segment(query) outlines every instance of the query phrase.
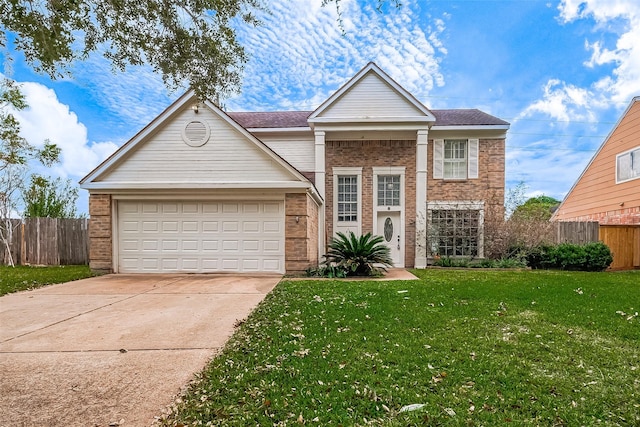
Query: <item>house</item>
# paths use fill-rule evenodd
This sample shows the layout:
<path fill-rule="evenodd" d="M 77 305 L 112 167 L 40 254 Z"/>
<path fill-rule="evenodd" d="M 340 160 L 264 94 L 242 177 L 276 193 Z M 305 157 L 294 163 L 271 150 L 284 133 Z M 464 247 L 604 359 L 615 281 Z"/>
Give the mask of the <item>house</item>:
<path fill-rule="evenodd" d="M 425 267 L 433 255 L 483 257 L 484 223 L 494 215 L 503 215 L 505 143 L 509 123 L 478 110 L 430 110 L 373 63 L 369 63 L 314 111 L 264 112 L 225 112 L 209 101 L 199 101 L 191 91 L 185 94 L 81 181 L 81 187 L 89 191 L 91 269 L 118 272 L 299 272 L 320 262 L 330 238 L 340 231 L 383 235 L 397 267 Z"/>
<path fill-rule="evenodd" d="M 606 138 L 552 217 L 553 221 L 598 221 L 601 225 L 624 224 L 640 224 L 640 96 L 634 98 L 611 132 Z"/>

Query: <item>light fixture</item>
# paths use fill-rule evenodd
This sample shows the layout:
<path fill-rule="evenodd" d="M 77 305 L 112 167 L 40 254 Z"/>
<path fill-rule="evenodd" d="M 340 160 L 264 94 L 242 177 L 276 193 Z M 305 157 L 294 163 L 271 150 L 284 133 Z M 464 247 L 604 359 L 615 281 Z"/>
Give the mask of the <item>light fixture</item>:
<path fill-rule="evenodd" d="M 199 108 L 198 104 L 193 104 L 191 107 L 191 108 L 194 112 L 195 113 L 197 114 L 199 110 Z"/>

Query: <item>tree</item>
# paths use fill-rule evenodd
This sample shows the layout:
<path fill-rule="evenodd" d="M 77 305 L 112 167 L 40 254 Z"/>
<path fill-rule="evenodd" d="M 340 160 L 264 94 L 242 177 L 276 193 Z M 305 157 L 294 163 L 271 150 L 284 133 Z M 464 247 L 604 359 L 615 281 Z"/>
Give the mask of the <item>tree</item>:
<path fill-rule="evenodd" d="M 23 190 L 23 197 L 25 205 L 24 217 L 31 218 L 39 217 L 60 218 L 75 218 L 77 213 L 75 204 L 78 198 L 78 188 L 73 186 L 70 179 L 64 180 L 57 178 L 54 180 L 49 179 L 40 175 L 32 175 L 29 187 Z"/>
<path fill-rule="evenodd" d="M 129 65 L 148 65 L 163 77 L 165 85 L 173 90 L 188 84 L 202 98 L 222 98 L 239 90 L 242 70 L 249 57 L 237 37 L 237 28 L 242 25 L 256 26 L 262 24 L 255 15 L 260 11 L 266 11 L 265 0 L 200 0 L 194 1 L 172 0 L 113 1 L 95 0 L 53 1 L 47 0 L 0 0 L 0 25 L 4 31 L 0 38 L 0 46 L 5 46 L 11 33 L 16 49 L 23 52 L 28 63 L 38 72 L 46 73 L 53 79 L 69 74 L 70 65 L 77 60 L 84 60 L 94 53 L 101 54 L 110 61 L 114 69 L 122 71 Z M 400 0 L 375 0 L 379 10 L 388 2 L 400 7 Z M 322 6 L 335 2 L 339 17 L 341 0 L 323 0 Z"/>
<path fill-rule="evenodd" d="M 0 4 L 0 23 L 5 31 L 0 43 L 5 44 L 9 32 L 15 35 L 15 47 L 24 53 L 27 61 L 36 71 L 47 73 L 53 80 L 69 73 L 69 67 L 75 60 L 86 60 L 93 52 L 99 52 L 110 61 L 115 70 L 123 71 L 127 66 L 147 64 L 163 76 L 164 82 L 170 88 L 175 89 L 189 83 L 201 97 L 210 97 L 234 92 L 239 86 L 242 68 L 247 59 L 245 51 L 238 41 L 235 27 L 240 21 L 253 26 L 259 24 L 254 12 L 263 9 L 262 0 L 203 0 L 187 2 L 180 0 L 104 1 L 100 0 L 48 1 L 3 0 Z"/>
<path fill-rule="evenodd" d="M 0 81 L 0 242 L 5 245 L 8 253 L 9 264 L 14 265 L 10 253 L 8 240 L 12 232 L 11 217 L 17 214 L 18 195 L 19 191 L 23 186 L 28 173 L 28 162 L 34 160 L 48 167 L 59 161 L 60 150 L 57 146 L 46 141 L 43 148 L 39 149 L 20 136 L 20 125 L 12 113 L 16 110 L 22 110 L 28 106 L 17 84 L 10 79 L 4 78 Z"/>
<path fill-rule="evenodd" d="M 535 220 L 548 221 L 557 207 L 561 202 L 555 198 L 543 195 L 530 198 L 520 205 L 516 207 L 512 215 L 512 219 Z"/>

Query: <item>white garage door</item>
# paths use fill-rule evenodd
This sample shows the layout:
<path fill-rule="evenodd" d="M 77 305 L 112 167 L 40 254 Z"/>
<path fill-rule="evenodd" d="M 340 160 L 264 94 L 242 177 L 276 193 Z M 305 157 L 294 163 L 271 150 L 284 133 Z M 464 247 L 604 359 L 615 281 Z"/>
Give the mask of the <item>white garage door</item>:
<path fill-rule="evenodd" d="M 233 201 L 150 201 L 138 202 L 121 200 L 118 205 L 118 272 L 130 272 L 284 272 L 284 203 L 280 201 L 237 202 Z"/>

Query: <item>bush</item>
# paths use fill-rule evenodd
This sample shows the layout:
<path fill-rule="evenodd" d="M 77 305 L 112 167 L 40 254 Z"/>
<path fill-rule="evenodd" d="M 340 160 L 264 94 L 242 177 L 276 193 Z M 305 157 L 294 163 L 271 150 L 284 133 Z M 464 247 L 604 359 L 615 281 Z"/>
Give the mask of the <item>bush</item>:
<path fill-rule="evenodd" d="M 378 275 L 388 267 L 392 267 L 393 263 L 390 254 L 390 250 L 383 242 L 383 236 L 374 236 L 370 233 L 357 237 L 352 231 L 346 235 L 338 231 L 336 238 L 332 239 L 327 253 L 325 259 L 324 265 L 328 267 L 333 267 L 338 269 L 344 271 L 347 276 L 367 276 Z"/>
<path fill-rule="evenodd" d="M 613 261 L 613 257 L 609 247 L 602 242 L 593 242 L 585 245 L 584 248 L 586 255 L 586 261 L 587 271 L 602 271 L 608 268 Z"/>
<path fill-rule="evenodd" d="M 554 246 L 545 245 L 541 245 L 530 250 L 526 257 L 528 265 L 533 269 L 553 269 L 591 271 L 602 271 L 609 267 L 613 259 L 610 249 L 603 242 L 595 242 L 582 245 L 565 243 Z"/>

